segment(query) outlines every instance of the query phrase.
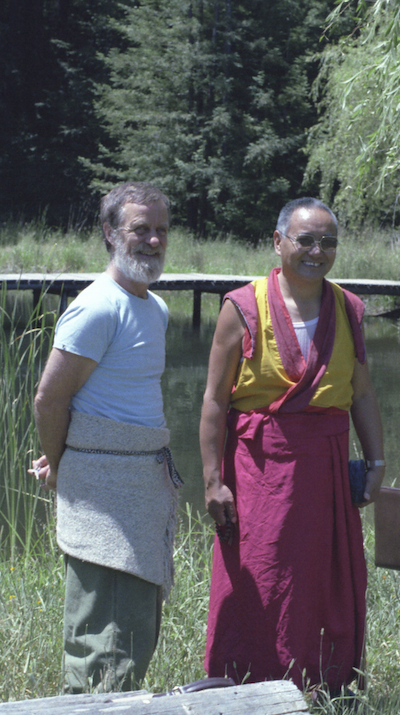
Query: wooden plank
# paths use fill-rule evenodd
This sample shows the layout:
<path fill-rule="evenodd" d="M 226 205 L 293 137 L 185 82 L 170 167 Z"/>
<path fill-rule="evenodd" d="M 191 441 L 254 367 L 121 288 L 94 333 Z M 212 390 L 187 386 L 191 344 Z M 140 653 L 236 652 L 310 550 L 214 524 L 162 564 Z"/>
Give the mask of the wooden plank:
<path fill-rule="evenodd" d="M 130 705 L 134 699 L 146 694 L 146 691 L 137 691 L 139 692 L 119 693 L 68 695 L 4 703 L 0 704 L 0 711 L 2 715 L 9 713 L 12 715 L 38 715 L 42 713 L 45 715 L 74 715 L 78 713 L 83 713 L 90 715 L 93 713 L 102 712 L 104 708 L 121 705 L 125 707 L 126 704 Z"/>
<path fill-rule="evenodd" d="M 244 715 L 249 712 L 253 715 L 295 715 L 299 713 L 310 713 L 301 693 L 293 683 L 286 681 L 271 681 L 191 693 L 160 697 L 148 694 L 143 691 L 127 693 L 115 693 L 96 695 L 74 695 L 0 704 L 0 715 L 11 715 L 97 715 L 114 713 L 124 715 Z"/>
<path fill-rule="evenodd" d="M 60 295 L 59 315 L 63 313 L 67 306 L 69 298 L 75 297 L 79 291 L 90 285 L 99 274 L 95 273 L 81 274 L 0 274 L 0 288 L 5 284 L 8 290 L 32 290 L 35 307 L 42 292 Z M 219 294 L 221 302 L 223 296 L 228 292 L 262 276 L 240 276 L 209 274 L 162 274 L 159 280 L 149 286 L 154 290 L 193 290 L 193 328 L 199 328 L 201 321 L 201 293 Z M 392 281 L 361 279 L 332 279 L 341 286 L 356 294 L 365 295 L 385 295 L 400 296 L 400 281 Z"/>
<path fill-rule="evenodd" d="M 250 281 L 264 276 L 252 276 L 205 274 L 168 274 L 162 274 L 159 280 L 152 284 L 152 288 L 159 290 L 198 290 L 202 292 L 223 293 L 246 284 Z M 52 292 L 59 294 L 63 288 L 68 291 L 73 289 L 81 290 L 92 282 L 100 274 L 96 273 L 74 274 L 69 273 L 59 274 L 55 273 L 49 274 L 31 273 L 33 274 L 0 274 L 0 286 L 5 283 L 9 290 L 31 290 L 45 288 Z M 379 294 L 384 295 L 400 295 L 400 281 L 379 280 L 371 279 L 335 279 L 333 281 L 352 292 L 363 295 Z"/>

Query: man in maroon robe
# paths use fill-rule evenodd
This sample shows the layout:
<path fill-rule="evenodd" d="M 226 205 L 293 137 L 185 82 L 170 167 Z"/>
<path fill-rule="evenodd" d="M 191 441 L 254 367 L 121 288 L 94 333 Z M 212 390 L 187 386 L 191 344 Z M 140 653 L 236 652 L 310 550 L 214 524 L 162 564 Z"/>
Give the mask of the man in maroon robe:
<path fill-rule="evenodd" d="M 379 409 L 367 367 L 361 325 L 363 302 L 324 280 L 335 259 L 337 243 L 337 220 L 328 207 L 314 199 L 305 198 L 288 203 L 281 212 L 274 236 L 275 250 L 281 260 L 281 269 L 273 269 L 265 288 L 259 282 L 230 293 L 221 310 L 212 347 L 200 429 L 207 509 L 219 526 L 222 539 L 215 542 L 207 642 L 206 667 L 209 676 L 229 675 L 239 682 L 291 677 L 298 687 L 326 685 L 331 692 L 352 681 L 363 666 L 366 574 L 359 509 L 376 500 L 384 474 L 383 441 Z M 360 504 L 352 505 L 348 477 L 349 409 L 369 467 L 364 495 Z"/>

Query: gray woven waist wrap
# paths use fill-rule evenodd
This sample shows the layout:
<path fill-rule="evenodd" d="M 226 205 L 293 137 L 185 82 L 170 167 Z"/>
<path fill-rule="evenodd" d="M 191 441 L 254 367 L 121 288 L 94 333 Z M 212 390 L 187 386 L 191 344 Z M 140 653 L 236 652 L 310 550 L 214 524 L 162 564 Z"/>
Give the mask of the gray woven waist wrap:
<path fill-rule="evenodd" d="M 176 521 L 177 493 L 170 475 L 166 458 L 160 460 L 159 454 L 169 443 L 169 430 L 165 428 L 158 429 L 132 425 L 74 411 L 71 415 L 66 448 L 59 466 L 57 485 L 57 537 L 60 547 L 67 553 L 80 559 L 130 573 L 158 585 L 163 585 L 164 597 L 167 598 L 173 579 L 173 543 Z"/>

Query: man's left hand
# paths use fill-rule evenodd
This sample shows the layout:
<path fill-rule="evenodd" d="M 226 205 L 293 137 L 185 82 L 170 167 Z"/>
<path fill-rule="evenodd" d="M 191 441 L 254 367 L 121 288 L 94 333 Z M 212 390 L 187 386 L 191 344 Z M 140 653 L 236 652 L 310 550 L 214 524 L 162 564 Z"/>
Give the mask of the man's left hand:
<path fill-rule="evenodd" d="M 374 502 L 378 498 L 380 489 L 383 479 L 385 471 L 385 466 L 380 466 L 378 467 L 370 467 L 367 472 L 367 478 L 366 485 L 364 493 L 364 501 L 358 504 L 359 507 L 362 508 Z"/>

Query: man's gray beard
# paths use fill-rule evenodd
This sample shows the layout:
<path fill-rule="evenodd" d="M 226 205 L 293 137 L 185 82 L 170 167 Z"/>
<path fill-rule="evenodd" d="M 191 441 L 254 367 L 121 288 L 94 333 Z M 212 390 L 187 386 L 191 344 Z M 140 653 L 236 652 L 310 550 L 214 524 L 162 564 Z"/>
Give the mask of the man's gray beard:
<path fill-rule="evenodd" d="M 149 255 L 141 254 L 128 254 L 122 244 L 117 244 L 113 256 L 113 261 L 118 270 L 127 278 L 132 280 L 138 283 L 142 283 L 148 285 L 154 282 L 159 278 L 163 271 L 165 257 L 165 253 Z"/>

